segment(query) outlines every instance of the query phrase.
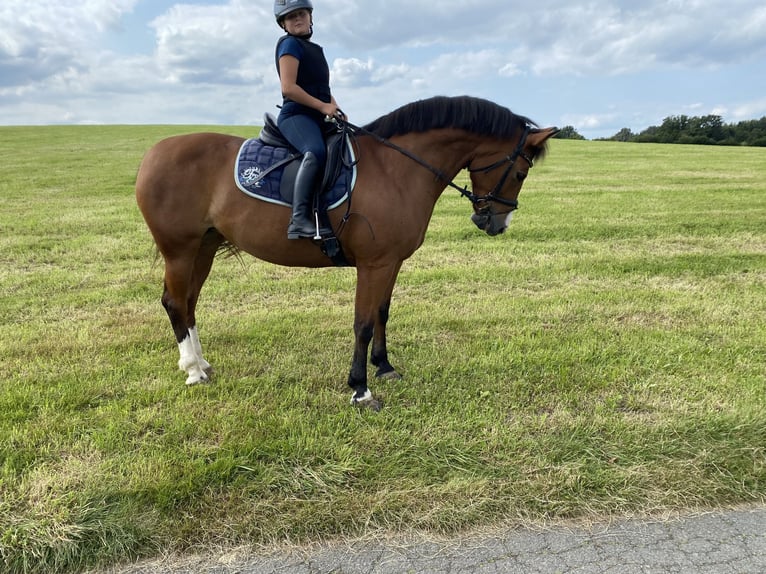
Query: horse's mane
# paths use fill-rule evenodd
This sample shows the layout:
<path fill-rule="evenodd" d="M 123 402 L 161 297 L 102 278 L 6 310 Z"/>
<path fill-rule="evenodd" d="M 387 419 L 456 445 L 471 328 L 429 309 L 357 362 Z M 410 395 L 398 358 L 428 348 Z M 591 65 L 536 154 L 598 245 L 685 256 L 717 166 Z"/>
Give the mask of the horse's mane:
<path fill-rule="evenodd" d="M 471 133 L 504 139 L 511 138 L 526 125 L 537 126 L 534 122 L 525 117 L 514 114 L 511 110 L 484 99 L 468 96 L 451 97 L 438 96 L 407 104 L 375 120 L 363 128 L 383 138 L 414 132 L 423 132 L 435 129 L 460 129 Z"/>

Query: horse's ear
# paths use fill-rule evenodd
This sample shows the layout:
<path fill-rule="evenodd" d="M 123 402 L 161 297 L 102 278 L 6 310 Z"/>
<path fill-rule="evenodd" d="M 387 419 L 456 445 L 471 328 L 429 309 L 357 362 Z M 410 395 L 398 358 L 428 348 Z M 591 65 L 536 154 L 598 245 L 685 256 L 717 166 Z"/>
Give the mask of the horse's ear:
<path fill-rule="evenodd" d="M 548 127 L 550 128 L 537 129 L 531 132 L 528 138 L 528 142 L 536 147 L 540 147 L 544 145 L 547 140 L 559 133 L 559 128 L 555 127 Z"/>
<path fill-rule="evenodd" d="M 527 145 L 533 147 L 533 158 L 538 159 L 543 159 L 548 151 L 547 141 L 552 137 L 556 135 L 560 130 L 555 127 L 548 127 L 550 128 L 539 129 L 535 129 L 530 132 L 527 141 Z"/>

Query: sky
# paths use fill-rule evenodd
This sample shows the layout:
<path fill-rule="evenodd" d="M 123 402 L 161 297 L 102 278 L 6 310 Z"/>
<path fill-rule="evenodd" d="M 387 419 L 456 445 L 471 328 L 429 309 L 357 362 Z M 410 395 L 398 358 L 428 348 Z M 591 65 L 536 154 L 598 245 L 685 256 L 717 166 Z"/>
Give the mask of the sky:
<path fill-rule="evenodd" d="M 572 126 L 586 138 L 610 137 L 625 127 L 637 133 L 671 115 L 701 116 L 715 113 L 728 123 L 766 117 L 766 4 L 761 0 L 536 0 L 314 0 L 314 41 L 322 45 L 331 68 L 332 92 L 352 123 L 364 124 L 408 102 L 437 95 L 471 95 L 489 99 L 546 126 Z M 0 7 L 0 125 L 127 124 L 261 125 L 264 112 L 276 113 L 281 98 L 274 60 L 274 46 L 282 33 L 273 16 L 273 0 L 2 0 Z"/>

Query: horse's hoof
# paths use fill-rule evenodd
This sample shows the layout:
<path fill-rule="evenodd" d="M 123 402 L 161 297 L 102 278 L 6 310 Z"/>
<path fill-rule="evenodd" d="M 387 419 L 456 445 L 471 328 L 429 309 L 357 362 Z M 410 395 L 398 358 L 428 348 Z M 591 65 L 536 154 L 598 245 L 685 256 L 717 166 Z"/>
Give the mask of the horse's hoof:
<path fill-rule="evenodd" d="M 200 375 L 190 375 L 187 379 L 185 383 L 187 387 L 210 383 L 210 377 L 205 372 Z"/>
<path fill-rule="evenodd" d="M 359 396 L 358 397 L 356 392 L 352 397 L 351 402 L 352 406 L 360 408 L 368 408 L 378 413 L 382 408 L 382 404 L 379 400 L 375 398 L 368 389 L 363 395 Z"/>
<path fill-rule="evenodd" d="M 382 381 L 397 381 L 402 380 L 402 376 L 397 372 L 395 370 L 391 370 L 383 373 L 377 373 L 376 378 Z"/>

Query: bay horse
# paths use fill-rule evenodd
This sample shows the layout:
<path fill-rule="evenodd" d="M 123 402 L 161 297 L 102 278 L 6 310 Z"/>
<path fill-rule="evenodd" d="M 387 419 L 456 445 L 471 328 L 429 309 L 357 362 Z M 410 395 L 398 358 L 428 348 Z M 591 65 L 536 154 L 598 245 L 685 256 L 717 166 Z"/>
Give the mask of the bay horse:
<path fill-rule="evenodd" d="M 330 211 L 330 221 L 349 264 L 356 268 L 357 278 L 353 327 L 355 340 L 348 383 L 352 390 L 352 404 L 380 409 L 380 403 L 368 389 L 366 363 L 371 342 L 370 361 L 381 379 L 401 378 L 388 359 L 386 328 L 395 281 L 404 261 L 422 245 L 436 201 L 448 185 L 457 189 L 473 203 L 472 221 L 491 237 L 504 232 L 517 205 L 517 198 L 533 162 L 545 154 L 548 139 L 557 133 L 557 128 L 539 129 L 532 121 L 492 102 L 468 96 L 450 97 L 440 96 L 408 104 L 356 130 L 353 145 L 358 159 L 358 175 L 348 206 Z M 208 382 L 212 370 L 202 353 L 196 319 L 196 308 L 200 291 L 209 274 L 216 254 L 224 250 L 244 251 L 261 260 L 280 265 L 319 268 L 334 265 L 310 239 L 288 240 L 286 231 L 291 212 L 288 207 L 254 199 L 239 191 L 234 180 L 234 166 L 243 137 L 213 133 L 197 133 L 166 138 L 145 153 L 136 180 L 136 200 L 165 264 L 162 303 L 168 315 L 180 352 L 179 368 L 187 374 L 186 385 Z M 473 191 L 457 187 L 452 181 L 463 168 L 469 172 Z"/>

